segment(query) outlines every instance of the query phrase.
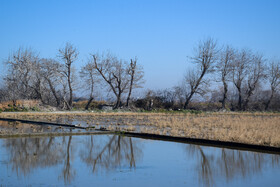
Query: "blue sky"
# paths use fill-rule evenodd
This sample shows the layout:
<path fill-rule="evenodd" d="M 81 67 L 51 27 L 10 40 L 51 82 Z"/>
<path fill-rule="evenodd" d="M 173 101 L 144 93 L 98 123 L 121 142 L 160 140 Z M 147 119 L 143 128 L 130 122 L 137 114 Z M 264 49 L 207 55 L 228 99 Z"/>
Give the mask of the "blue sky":
<path fill-rule="evenodd" d="M 12 52 L 20 47 L 30 47 L 39 53 L 41 57 L 49 57 L 56 58 L 58 49 L 62 47 L 67 41 L 74 44 L 80 52 L 79 59 L 76 64 L 78 68 L 87 62 L 89 53 L 100 52 L 108 50 L 122 58 L 128 60 L 137 56 L 140 64 L 144 65 L 146 88 L 170 88 L 180 82 L 190 62 L 187 57 L 192 55 L 194 46 L 201 40 L 210 36 L 215 38 L 222 44 L 230 44 L 238 48 L 250 48 L 263 54 L 268 58 L 279 58 L 280 50 L 280 0 L 262 0 L 214 0 L 210 1 L 192 0 L 140 0 L 123 1 L 111 0 L 90 1 L 82 0 L 77 1 L 69 0 L 27 0 L 23 1 L 7 0 L 0 0 L 0 62 L 5 61 Z M 0 72 L 3 77 L 4 71 L 3 65 L 0 65 Z"/>

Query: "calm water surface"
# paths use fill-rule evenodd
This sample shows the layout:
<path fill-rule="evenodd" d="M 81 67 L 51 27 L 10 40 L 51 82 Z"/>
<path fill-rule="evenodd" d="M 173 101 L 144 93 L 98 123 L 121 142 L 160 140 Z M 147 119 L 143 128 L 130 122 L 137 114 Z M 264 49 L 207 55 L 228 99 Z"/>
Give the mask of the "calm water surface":
<path fill-rule="evenodd" d="M 209 147 L 187 144 L 150 140 L 113 135 L 93 135 L 89 136 L 75 136 L 53 137 L 0 139 L 0 185 L 5 186 L 123 186 L 217 186 L 279 186 L 280 182 L 280 156 L 278 155 Z"/>

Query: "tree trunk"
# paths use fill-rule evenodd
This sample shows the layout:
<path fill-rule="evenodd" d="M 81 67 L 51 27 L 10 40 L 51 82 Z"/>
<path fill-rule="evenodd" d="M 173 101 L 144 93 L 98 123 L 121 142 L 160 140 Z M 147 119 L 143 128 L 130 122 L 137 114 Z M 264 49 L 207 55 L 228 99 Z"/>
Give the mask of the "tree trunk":
<path fill-rule="evenodd" d="M 249 89 L 247 97 L 243 105 L 243 111 L 247 110 L 250 99 L 251 95 L 252 96 L 254 88 L 252 90 L 250 87 L 250 91 Z"/>
<path fill-rule="evenodd" d="M 86 107 L 85 105 L 85 110 L 88 110 L 89 107 L 94 98 L 91 96 L 88 101 Z"/>
<path fill-rule="evenodd" d="M 131 95 L 132 89 L 131 87 L 130 87 L 127 99 L 126 106 L 129 107 L 129 103 Z"/>
<path fill-rule="evenodd" d="M 131 72 L 132 70 L 131 75 L 131 77 L 129 91 L 127 99 L 126 107 L 127 106 L 128 108 L 129 104 L 130 98 L 133 86 L 134 79 L 134 75 L 135 71 L 136 62 L 135 60 L 135 65 L 131 59 L 131 65 L 130 63 L 131 67 Z"/>
<path fill-rule="evenodd" d="M 194 93 L 195 92 L 191 92 L 190 94 L 186 99 L 186 101 L 184 105 L 184 109 L 187 109 L 190 101 Z"/>
<path fill-rule="evenodd" d="M 247 97 L 243 105 L 243 111 L 246 111 L 248 107 L 249 99 L 248 97 Z"/>
<path fill-rule="evenodd" d="M 190 94 L 187 98 L 184 106 L 184 109 L 188 109 L 187 108 L 192 97 L 196 92 L 201 82 L 201 81 L 203 78 L 207 70 L 208 69 L 204 67 L 204 68 L 199 78 L 196 82 L 194 87 L 191 89 L 191 93 Z"/>
<path fill-rule="evenodd" d="M 71 107 L 66 99 L 63 97 L 64 103 L 66 104 L 67 110 L 71 110 Z"/>
<path fill-rule="evenodd" d="M 228 87 L 225 81 L 223 79 L 224 90 L 222 102 L 222 109 L 225 109 L 225 105 L 227 97 Z"/>
<path fill-rule="evenodd" d="M 60 100 L 57 95 L 55 89 L 52 84 L 52 83 L 48 78 L 47 80 L 48 82 L 53 95 L 54 95 L 57 105 L 58 108 L 60 105 Z"/>
<path fill-rule="evenodd" d="M 115 105 L 114 109 L 118 109 L 120 107 L 121 103 L 121 96 L 119 93 L 117 96 L 117 101 Z"/>
<path fill-rule="evenodd" d="M 265 110 L 268 110 L 269 106 L 274 95 L 274 91 L 272 91 L 271 95 L 265 106 Z"/>
<path fill-rule="evenodd" d="M 68 79 L 69 93 L 70 94 L 69 97 L 69 102 L 68 103 L 71 110 L 72 106 L 73 98 L 72 99 L 73 95 L 72 97 L 73 93 L 71 92 L 73 92 L 71 84 L 71 66 L 69 66 L 68 69 Z"/>
<path fill-rule="evenodd" d="M 132 90 L 132 87 L 133 81 L 130 82 L 132 82 L 130 87 L 127 99 L 126 105 L 128 108 L 129 104 L 130 98 Z"/>
<path fill-rule="evenodd" d="M 34 92 L 35 90 L 37 97 L 36 95 L 36 99 L 40 100 L 43 104 L 47 104 L 43 101 L 42 95 L 40 90 L 40 86 L 38 86 L 38 89 L 34 89 Z"/>
<path fill-rule="evenodd" d="M 238 109 L 241 110 L 242 108 L 242 101 L 241 88 L 238 88 L 238 92 L 239 96 L 238 101 Z"/>

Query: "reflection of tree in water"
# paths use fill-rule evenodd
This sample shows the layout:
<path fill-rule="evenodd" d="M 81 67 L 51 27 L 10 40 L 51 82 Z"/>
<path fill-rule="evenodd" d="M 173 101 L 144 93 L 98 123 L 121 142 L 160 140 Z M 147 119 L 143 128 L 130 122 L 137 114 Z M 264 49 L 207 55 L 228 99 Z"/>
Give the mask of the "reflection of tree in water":
<path fill-rule="evenodd" d="M 69 185 L 74 178 L 76 173 L 75 171 L 71 166 L 71 162 L 74 159 L 73 148 L 71 145 L 72 136 L 68 136 L 68 137 L 63 137 L 62 142 L 63 147 L 64 147 L 63 155 L 64 161 L 63 170 L 62 168 L 63 178 L 65 183 L 69 183 Z M 67 139 L 68 138 L 68 142 Z"/>
<path fill-rule="evenodd" d="M 218 180 L 224 177 L 228 181 L 233 180 L 236 176 L 249 177 L 253 174 L 257 173 L 261 173 L 265 167 L 280 167 L 280 155 L 265 154 L 261 153 L 245 151 L 227 149 L 223 148 L 212 151 L 197 145 L 187 145 L 186 149 L 189 154 L 198 158 L 197 167 L 199 178 L 205 185 L 209 186 L 213 186 L 216 178 Z"/>
<path fill-rule="evenodd" d="M 197 159 L 198 157 L 197 166 L 198 173 L 199 179 L 199 181 L 203 181 L 206 185 L 213 185 L 212 170 L 210 165 L 213 160 L 213 156 L 208 156 L 206 155 L 201 147 L 196 145 L 188 144 L 186 148 L 187 152 L 192 156 L 196 156 Z"/>
<path fill-rule="evenodd" d="M 16 170 L 18 176 L 22 175 L 26 176 L 35 169 L 53 166 L 62 165 L 62 174 L 58 177 L 64 179 L 65 184 L 70 184 L 74 179 L 76 171 L 71 164 L 75 157 L 75 153 L 79 153 L 81 160 L 91 167 L 94 173 L 98 167 L 101 171 L 103 168 L 107 170 L 113 169 L 118 166 L 129 165 L 130 168 L 135 167 L 136 158 L 138 158 L 141 152 L 136 143 L 130 138 L 115 135 L 109 136 L 105 136 L 109 138 L 108 141 L 104 141 L 104 136 L 91 135 L 93 136 L 82 136 L 87 141 L 83 144 L 73 144 L 72 136 L 54 137 L 28 138 L 5 139 L 5 146 L 7 150 L 9 161 L 12 167 L 12 170 Z"/>
<path fill-rule="evenodd" d="M 132 141 L 132 138 L 128 137 L 125 137 L 117 135 L 112 135 L 106 140 L 98 143 L 95 139 L 96 136 L 91 136 L 84 145 L 88 149 L 82 149 L 80 153 L 81 158 L 88 166 L 92 168 L 93 173 L 99 170 L 105 169 L 107 171 L 115 168 L 118 166 L 124 166 L 129 165 L 129 168 L 135 168 L 136 164 L 136 159 L 141 155 L 141 151 L 135 142 Z"/>
<path fill-rule="evenodd" d="M 62 150 L 63 146 L 55 143 L 55 137 L 49 137 L 47 138 L 24 138 L 6 139 L 5 144 L 6 149 L 7 147 L 7 152 L 9 155 L 9 161 L 12 165 L 12 169 L 17 171 L 17 175 L 22 174 L 25 176 L 31 172 L 35 168 L 51 166 L 56 165 L 61 162 L 64 156 Z"/>
<path fill-rule="evenodd" d="M 18 176 L 22 174 L 25 176 L 37 168 L 43 168 L 51 166 L 55 166 L 63 163 L 63 167 L 62 172 L 65 183 L 70 183 L 73 178 L 74 178 L 75 172 L 71 167 L 70 160 L 73 156 L 71 145 L 72 136 L 67 137 L 62 137 L 62 142 L 61 137 L 55 138 L 56 137 L 26 138 L 7 139 L 5 145 L 8 151 L 10 161 L 8 162 L 12 164 L 12 169 L 16 171 Z"/>

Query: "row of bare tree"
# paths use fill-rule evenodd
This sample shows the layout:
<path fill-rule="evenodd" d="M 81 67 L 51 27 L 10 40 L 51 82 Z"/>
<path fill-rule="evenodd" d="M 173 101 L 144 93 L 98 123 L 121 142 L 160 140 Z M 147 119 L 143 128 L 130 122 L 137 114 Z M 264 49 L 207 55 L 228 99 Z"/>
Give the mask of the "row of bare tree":
<path fill-rule="evenodd" d="M 86 110 L 94 99 L 94 89 L 98 86 L 105 84 L 105 87 L 116 96 L 116 101 L 115 108 L 118 108 L 122 105 L 129 106 L 132 90 L 135 88 L 141 87 L 143 80 L 143 71 L 141 66 L 137 62 L 137 58 L 133 59 L 129 63 L 118 58 L 109 53 L 103 55 L 95 54 L 91 55 L 89 62 L 83 67 L 82 67 L 78 78 L 75 67 L 72 65 L 77 62 L 79 52 L 72 44 L 67 43 L 64 47 L 58 50 L 58 56 L 59 60 L 52 59 L 40 58 L 35 52 L 30 49 L 18 49 L 6 62 L 8 71 L 4 79 L 5 81 L 5 87 L 1 89 L 1 100 L 10 100 L 15 101 L 19 99 L 35 99 L 40 100 L 45 104 L 52 105 L 61 108 L 70 110 L 73 106 L 73 94 L 75 90 L 83 90 L 89 93 L 89 98 Z M 123 105 L 122 100 L 126 93 L 126 103 Z"/>
<path fill-rule="evenodd" d="M 208 85 L 213 81 L 222 83 L 222 96 L 220 100 L 223 109 L 225 108 L 228 97 L 229 86 L 237 91 L 238 98 L 237 107 L 238 110 L 247 110 L 252 97 L 257 91 L 257 90 L 269 85 L 270 87 L 270 91 L 268 99 L 264 102 L 266 111 L 279 88 L 280 82 L 280 62 L 266 60 L 262 54 L 254 53 L 251 50 L 247 49 L 238 50 L 230 46 L 220 47 L 218 46 L 216 41 L 210 38 L 199 43 L 195 54 L 191 59 L 197 66 L 196 68 L 188 72 L 185 77 L 185 81 L 187 88 L 186 100 L 184 106 L 185 110 L 187 108 L 191 99 L 194 94 L 198 94 L 203 95 L 207 94 L 211 85 Z M 210 80 L 208 75 L 208 74 L 212 74 Z"/>
<path fill-rule="evenodd" d="M 239 50 L 229 46 L 219 46 L 216 41 L 210 38 L 200 42 L 196 48 L 193 56 L 189 58 L 193 65 L 186 73 L 182 84 L 169 89 L 154 91 L 148 91 L 144 99 L 135 103 L 139 106 L 149 108 L 152 99 L 154 108 L 162 107 L 167 108 L 183 108 L 185 109 L 192 108 L 189 103 L 196 97 L 196 103 L 203 102 L 204 104 L 208 102 L 216 102 L 221 103 L 220 109 L 229 108 L 233 110 L 247 110 L 252 109 L 265 110 L 269 109 L 272 101 L 276 99 L 276 95 L 279 95 L 280 81 L 280 61 L 270 61 L 266 59 L 261 54 L 255 53 L 248 49 Z M 254 102 L 264 106 L 262 107 L 249 108 L 249 104 Z M 197 95 L 201 97 L 197 99 Z"/>
<path fill-rule="evenodd" d="M 64 63 L 60 63 L 53 59 L 48 59 L 40 58 L 35 52 L 30 49 L 23 49 L 21 48 L 12 54 L 6 62 L 7 69 L 7 73 L 4 78 L 6 87 L 4 88 L 6 98 L 4 99 L 15 101 L 19 99 L 34 99 L 41 100 L 43 103 L 48 104 L 59 106 L 59 107 L 71 109 L 72 104 L 73 100 L 73 89 L 74 77 L 72 65 L 77 58 L 78 54 L 77 50 L 70 44 L 66 44 L 65 48 L 59 50 L 59 58 L 64 61 Z"/>
<path fill-rule="evenodd" d="M 34 99 L 40 100 L 45 104 L 47 104 L 70 110 L 73 106 L 73 91 L 80 90 L 76 93 L 81 93 L 81 90 L 85 90 L 88 95 L 88 101 L 85 108 L 88 109 L 92 101 L 96 99 L 95 90 L 99 88 L 104 88 L 103 93 L 107 92 L 115 97 L 115 103 L 114 108 L 118 108 L 122 106 L 128 107 L 131 102 L 131 96 L 134 89 L 142 87 L 144 82 L 143 78 L 144 74 L 142 66 L 138 64 L 137 58 L 132 59 L 128 62 L 118 58 L 110 53 L 100 54 L 91 54 L 87 64 L 80 69 L 78 77 L 73 64 L 78 62 L 78 50 L 71 44 L 67 43 L 64 47 L 58 50 L 58 56 L 59 60 L 41 58 L 30 49 L 20 49 L 13 54 L 6 62 L 8 69 L 7 73 L 4 79 L 6 87 L 0 90 L 0 100 Z M 192 66 L 186 73 L 182 84 L 171 89 L 159 92 L 149 91 L 144 99 L 133 102 L 138 107 L 152 108 L 156 98 L 160 102 L 165 104 L 165 108 L 173 108 L 177 103 L 177 107 L 187 109 L 191 107 L 190 104 L 196 97 L 196 101 L 203 102 L 209 101 L 222 103 L 220 108 L 224 109 L 229 107 L 233 110 L 245 110 L 252 109 L 248 106 L 257 102 L 263 106 L 263 110 L 268 110 L 279 94 L 280 82 L 280 61 L 274 61 L 265 59 L 263 55 L 254 52 L 248 49 L 237 49 L 230 46 L 219 46 L 214 39 L 209 38 L 200 42 L 196 47 L 193 56 L 189 58 Z M 213 99 L 204 99 L 208 97 Z"/>

